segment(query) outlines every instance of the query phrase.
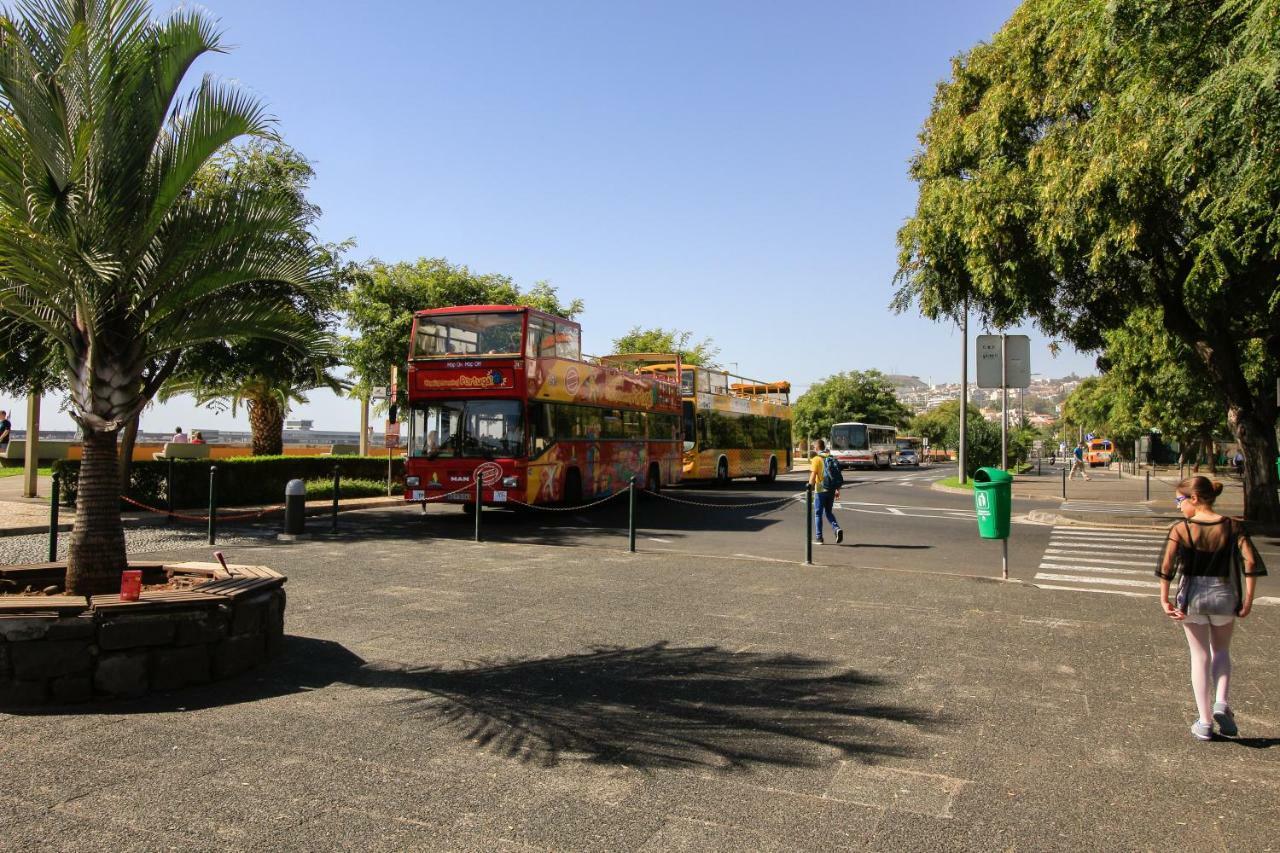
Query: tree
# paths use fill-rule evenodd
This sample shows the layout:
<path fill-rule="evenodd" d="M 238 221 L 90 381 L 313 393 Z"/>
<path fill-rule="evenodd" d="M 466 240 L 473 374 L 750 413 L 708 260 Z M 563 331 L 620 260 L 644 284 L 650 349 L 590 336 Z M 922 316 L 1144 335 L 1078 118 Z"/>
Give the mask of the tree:
<path fill-rule="evenodd" d="M 253 189 L 212 200 L 192 191 L 193 181 L 212 156 L 239 136 L 270 137 L 268 119 L 253 97 L 206 77 L 190 94 L 179 97 L 186 71 L 202 55 L 223 50 L 207 16 L 182 8 L 156 22 L 145 0 L 29 0 L 0 21 L 0 311 L 40 331 L 56 354 L 71 397 L 72 415 L 84 432 L 76 519 L 71 541 L 66 588 L 78 594 L 111 591 L 127 563 L 119 506 L 116 433 L 142 410 L 177 366 L 182 351 L 209 340 L 261 336 L 300 346 L 306 339 L 286 301 L 270 296 L 224 299 L 237 285 L 267 281 L 304 291 L 312 286 L 311 258 L 291 240 L 298 214 L 290 199 Z"/>
<path fill-rule="evenodd" d="M 312 232 L 322 211 L 305 196 L 315 173 L 310 163 L 298 152 L 278 140 L 252 140 L 246 144 L 229 146 L 212 159 L 195 180 L 195 192 L 214 199 L 248 190 L 269 192 L 291 200 L 297 212 L 292 238 L 300 250 L 315 253 L 314 268 L 324 271 L 308 291 L 288 290 L 273 282 L 251 283 L 240 287 L 237 296 L 273 294 L 289 301 L 300 325 L 309 328 L 312 340 L 302 352 L 262 339 L 217 340 L 189 349 L 159 395 L 162 401 L 182 393 L 193 395 L 199 405 L 236 410 L 242 405 L 248 410 L 253 455 L 276 455 L 283 452 L 283 427 L 292 404 L 307 402 L 306 392 L 323 387 L 340 394 L 350 385 L 332 373 L 341 364 L 337 343 L 330 330 L 334 324 L 342 288 L 352 275 L 352 268 L 342 257 L 352 244 L 321 245 Z"/>
<path fill-rule="evenodd" d="M 583 305 L 579 298 L 563 304 L 554 287 L 544 281 L 537 282 L 528 291 L 522 291 L 510 277 L 497 274 L 475 274 L 465 266 L 452 265 L 444 258 L 421 258 L 415 262 L 384 263 L 375 259 L 353 276 L 353 283 L 343 300 L 348 326 L 356 335 L 344 340 L 345 360 L 355 371 L 358 391 L 366 394 L 370 386 L 387 383 L 391 366 L 403 366 L 407 361 L 414 312 L 424 309 L 473 304 L 500 304 L 523 305 L 571 319 L 582 311 Z"/>
<path fill-rule="evenodd" d="M 1182 448 L 1207 448 L 1211 466 L 1215 465 L 1214 438 L 1227 432 L 1226 411 L 1202 364 L 1185 344 L 1167 333 L 1159 317 L 1159 309 L 1146 308 L 1132 312 L 1123 327 L 1105 333 L 1105 349 L 1100 361 L 1137 411 L 1136 420 L 1145 427 L 1158 429 L 1162 435 L 1177 441 Z"/>
<path fill-rule="evenodd" d="M 715 359 L 719 352 L 709 337 L 695 343 L 691 332 L 657 327 L 648 329 L 636 325 L 623 336 L 613 341 L 613 354 L 648 353 L 679 353 L 682 363 L 716 368 Z"/>
<path fill-rule="evenodd" d="M 824 437 L 828 435 L 833 424 L 838 422 L 855 421 L 894 426 L 903 426 L 911 419 L 911 413 L 897 398 L 890 383 L 879 370 L 841 372 L 816 383 L 797 399 L 794 409 L 795 434 L 803 436 Z"/>
<path fill-rule="evenodd" d="M 977 406 L 969 403 L 965 459 L 966 475 L 971 476 L 979 467 L 998 467 L 1001 460 L 1000 430 L 998 425 L 987 420 Z M 947 400 L 936 407 L 911 419 L 910 429 L 913 433 L 929 438 L 930 445 L 946 448 L 958 448 L 960 438 L 960 400 Z M 1011 450 L 1016 445 L 1011 440 Z"/>
<path fill-rule="evenodd" d="M 920 186 L 916 213 L 898 233 L 901 252 L 895 308 L 917 304 L 929 318 L 956 317 L 970 304 L 998 329 L 1030 317 L 1047 333 L 1060 336 L 1084 351 L 1097 349 L 1134 308 L 1158 308 L 1164 329 L 1198 357 L 1227 411 L 1228 422 L 1246 456 L 1246 515 L 1259 520 L 1278 521 L 1274 386 L 1280 355 L 1280 227 L 1276 201 L 1280 190 L 1280 28 L 1276 28 L 1277 0 L 1153 3 L 1136 0 L 1026 0 L 996 36 L 953 61 L 951 78 L 939 85 L 910 173 Z M 1246 369 L 1255 350 L 1265 358 L 1256 373 Z"/>

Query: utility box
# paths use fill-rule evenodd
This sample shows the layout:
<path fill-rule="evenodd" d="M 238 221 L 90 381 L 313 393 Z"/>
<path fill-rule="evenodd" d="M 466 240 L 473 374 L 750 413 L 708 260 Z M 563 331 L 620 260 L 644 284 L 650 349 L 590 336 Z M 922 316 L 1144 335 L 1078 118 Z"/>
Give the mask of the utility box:
<path fill-rule="evenodd" d="M 1009 473 L 1001 469 L 984 467 L 977 470 L 973 476 L 975 506 L 980 537 L 990 539 L 1005 539 L 1009 537 L 1011 511 L 1011 490 L 1013 478 Z"/>

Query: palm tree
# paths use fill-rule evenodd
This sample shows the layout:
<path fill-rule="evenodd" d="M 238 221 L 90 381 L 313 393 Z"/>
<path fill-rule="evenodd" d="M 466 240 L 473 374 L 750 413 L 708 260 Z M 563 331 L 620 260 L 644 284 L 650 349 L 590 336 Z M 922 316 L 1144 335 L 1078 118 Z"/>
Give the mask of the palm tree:
<path fill-rule="evenodd" d="M 293 404 L 308 402 L 306 392 L 323 387 L 339 394 L 349 391 L 350 383 L 332 374 L 330 370 L 337 365 L 336 343 L 318 328 L 316 344 L 303 356 L 254 340 L 231 346 L 207 344 L 191 352 L 198 355 L 198 363 L 185 363 L 160 390 L 159 398 L 162 402 L 180 394 L 191 394 L 199 405 L 219 407 L 229 404 L 233 415 L 242 404 L 248 410 L 253 456 L 276 455 L 283 453 L 283 430 L 285 418 Z"/>
<path fill-rule="evenodd" d="M 269 290 L 237 292 L 246 282 L 275 282 L 283 290 L 313 287 L 313 257 L 293 239 L 298 211 L 292 200 L 260 188 L 212 196 L 191 191 L 193 179 L 208 160 L 236 139 L 249 135 L 271 139 L 270 122 L 256 99 L 207 77 L 188 95 L 178 97 L 186 72 L 202 54 L 223 51 L 211 20 L 200 12 L 179 9 L 162 20 L 152 20 L 147 0 L 22 0 L 13 12 L 0 15 L 0 316 L 38 328 L 61 358 L 75 418 L 84 432 L 76 521 L 70 544 L 67 589 L 79 594 L 113 590 L 127 561 L 118 503 L 117 432 L 144 407 L 173 371 L 184 349 L 214 339 L 265 337 L 301 347 L 309 334 L 286 298 Z"/>

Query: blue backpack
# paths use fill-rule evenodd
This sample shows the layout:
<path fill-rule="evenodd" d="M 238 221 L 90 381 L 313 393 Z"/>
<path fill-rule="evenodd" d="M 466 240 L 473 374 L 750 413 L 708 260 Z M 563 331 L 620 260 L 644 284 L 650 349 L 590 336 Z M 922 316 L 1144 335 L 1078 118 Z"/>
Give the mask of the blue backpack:
<path fill-rule="evenodd" d="M 822 490 L 830 492 L 838 489 L 843 486 L 844 480 L 842 472 L 838 461 L 833 456 L 827 455 L 823 457 L 823 467 Z"/>

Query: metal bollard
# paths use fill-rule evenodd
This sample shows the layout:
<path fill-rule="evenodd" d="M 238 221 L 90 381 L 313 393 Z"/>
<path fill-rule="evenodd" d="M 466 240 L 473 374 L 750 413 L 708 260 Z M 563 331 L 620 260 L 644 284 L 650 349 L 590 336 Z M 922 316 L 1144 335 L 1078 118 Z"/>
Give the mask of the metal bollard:
<path fill-rule="evenodd" d="M 212 545 L 216 544 L 216 465 L 211 465 L 209 479 L 209 504 L 208 527 L 208 543 Z"/>
<path fill-rule="evenodd" d="M 1150 495 L 1150 470 L 1146 470 L 1145 500 L 1149 501 L 1151 500 Z"/>
<path fill-rule="evenodd" d="M 297 536 L 305 534 L 305 512 L 306 486 L 304 481 L 300 479 L 292 479 L 286 484 L 285 493 L 285 515 L 284 519 L 285 533 L 290 536 Z"/>
<path fill-rule="evenodd" d="M 483 478 L 474 472 L 475 482 L 474 542 L 481 543 L 481 524 L 482 502 L 482 482 Z"/>
<path fill-rule="evenodd" d="M 1064 467 L 1062 470 L 1062 499 L 1066 501 L 1067 495 L 1067 488 L 1068 470 Z"/>
<path fill-rule="evenodd" d="M 805 565 L 812 565 L 813 547 L 813 527 L 814 515 L 813 511 L 814 489 L 811 482 L 806 488 L 806 535 L 805 558 Z"/>
<path fill-rule="evenodd" d="M 58 525 L 60 490 L 60 475 L 55 471 L 52 476 L 50 514 L 48 540 L 48 561 L 53 562 L 57 560 L 58 540 Z"/>
<path fill-rule="evenodd" d="M 340 466 L 335 463 L 333 478 L 332 515 L 331 528 L 331 533 L 337 534 L 338 530 L 338 518 L 340 491 Z"/>
<path fill-rule="evenodd" d="M 629 534 L 629 551 L 634 554 L 636 550 L 636 533 L 635 518 L 636 496 L 636 484 L 635 477 L 631 476 L 629 483 L 629 512 L 628 516 Z"/>

